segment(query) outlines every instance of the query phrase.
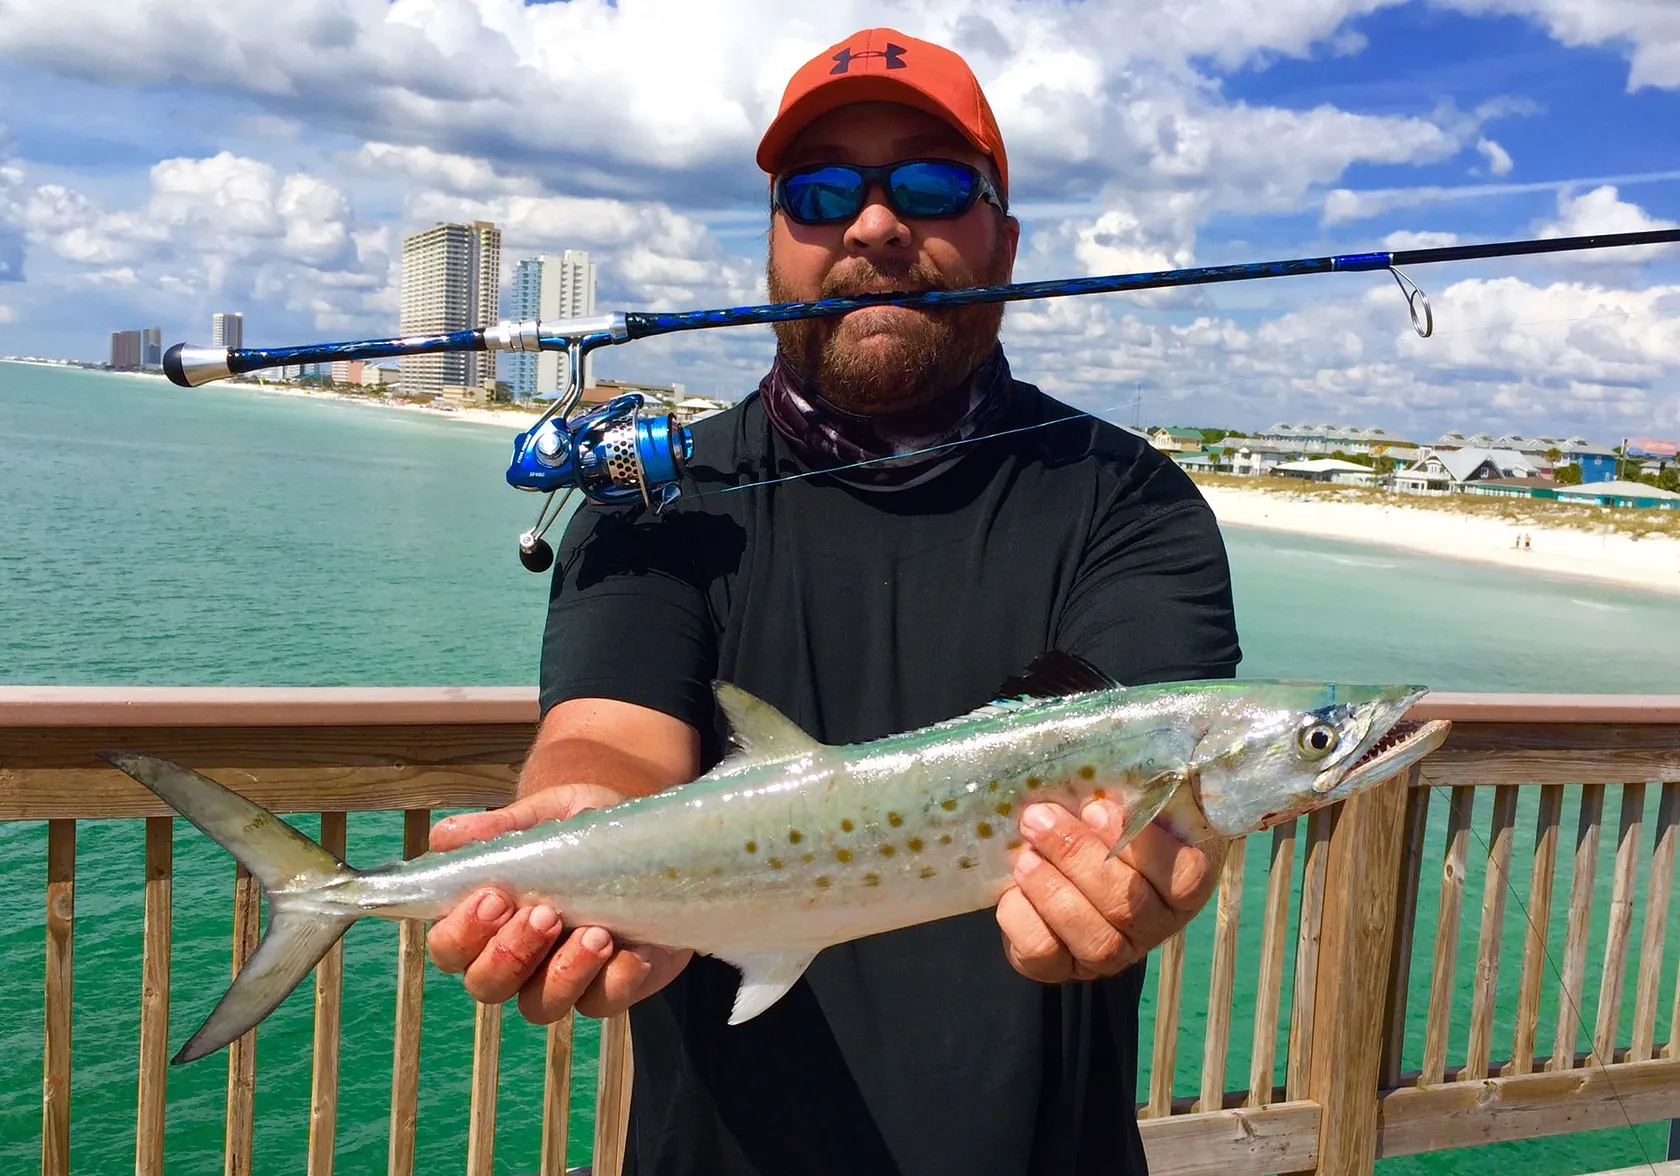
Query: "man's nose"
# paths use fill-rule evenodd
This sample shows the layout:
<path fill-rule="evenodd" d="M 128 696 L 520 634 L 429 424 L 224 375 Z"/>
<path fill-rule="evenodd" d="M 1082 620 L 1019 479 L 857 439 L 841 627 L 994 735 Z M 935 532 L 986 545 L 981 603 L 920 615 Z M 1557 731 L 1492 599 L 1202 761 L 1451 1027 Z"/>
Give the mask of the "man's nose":
<path fill-rule="evenodd" d="M 884 186 L 873 181 L 866 190 L 862 207 L 847 229 L 844 241 L 848 249 L 855 252 L 872 252 L 888 249 L 908 247 L 911 241 L 911 229 L 887 201 Z"/>

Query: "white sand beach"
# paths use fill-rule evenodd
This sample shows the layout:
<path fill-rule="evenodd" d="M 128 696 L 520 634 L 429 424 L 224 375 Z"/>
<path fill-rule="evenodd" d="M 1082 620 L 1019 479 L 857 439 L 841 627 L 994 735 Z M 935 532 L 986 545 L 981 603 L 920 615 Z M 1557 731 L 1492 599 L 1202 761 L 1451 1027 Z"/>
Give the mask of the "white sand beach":
<path fill-rule="evenodd" d="M 1520 520 L 1434 508 L 1430 501 L 1406 495 L 1339 497 L 1333 493 L 1251 489 L 1197 481 L 1222 526 L 1249 527 L 1345 541 L 1367 542 L 1437 556 L 1498 565 L 1522 573 L 1570 577 L 1680 595 L 1680 541 L 1663 534 L 1631 535 L 1545 524 L 1547 502 L 1510 502 Z M 1619 522 L 1646 512 L 1625 510 L 1615 512 Z M 1529 546 L 1517 546 L 1518 537 L 1527 535 Z"/>

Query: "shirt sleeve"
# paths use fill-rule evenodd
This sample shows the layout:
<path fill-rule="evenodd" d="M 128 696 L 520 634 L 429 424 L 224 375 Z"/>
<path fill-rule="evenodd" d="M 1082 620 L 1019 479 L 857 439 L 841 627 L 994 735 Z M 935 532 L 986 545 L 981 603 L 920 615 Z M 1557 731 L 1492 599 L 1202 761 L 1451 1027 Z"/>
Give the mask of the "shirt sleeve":
<path fill-rule="evenodd" d="M 541 656 L 540 702 L 543 715 L 563 700 L 586 697 L 611 698 L 667 713 L 704 732 L 712 723 L 713 702 L 710 687 L 717 661 L 716 631 L 691 541 L 704 532 L 703 515 L 681 511 L 655 519 L 640 511 L 614 511 L 584 504 L 571 519 L 556 555 Z"/>
<path fill-rule="evenodd" d="M 1181 680 L 1234 677 L 1241 655 L 1236 627 L 1229 566 L 1221 532 L 1210 507 L 1182 472 L 1165 463 L 1127 494 L 1115 493 L 1109 506 L 1098 514 L 1058 629 L 1057 647 L 1082 656 L 1129 686 Z"/>

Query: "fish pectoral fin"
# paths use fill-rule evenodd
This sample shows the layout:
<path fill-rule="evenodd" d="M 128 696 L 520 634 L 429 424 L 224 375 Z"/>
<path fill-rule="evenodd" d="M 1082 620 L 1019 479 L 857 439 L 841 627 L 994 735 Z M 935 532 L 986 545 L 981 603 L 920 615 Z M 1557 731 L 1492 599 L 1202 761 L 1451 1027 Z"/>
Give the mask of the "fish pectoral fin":
<path fill-rule="evenodd" d="M 814 959 L 814 955 L 795 952 L 784 954 L 762 954 L 738 956 L 726 960 L 742 971 L 742 978 L 728 1023 L 734 1026 L 756 1017 L 780 1000 L 802 976 Z"/>
<path fill-rule="evenodd" d="M 806 733 L 769 703 L 730 683 L 715 681 L 713 685 L 714 695 L 729 724 L 731 737 L 741 750 L 736 759 L 766 760 L 792 757 L 822 750 L 823 745 Z"/>
<path fill-rule="evenodd" d="M 1174 796 L 1188 791 L 1189 773 L 1185 767 L 1158 773 L 1146 781 L 1132 799 L 1132 804 L 1124 811 L 1122 829 L 1110 852 L 1110 856 L 1117 855 L 1166 808 Z"/>

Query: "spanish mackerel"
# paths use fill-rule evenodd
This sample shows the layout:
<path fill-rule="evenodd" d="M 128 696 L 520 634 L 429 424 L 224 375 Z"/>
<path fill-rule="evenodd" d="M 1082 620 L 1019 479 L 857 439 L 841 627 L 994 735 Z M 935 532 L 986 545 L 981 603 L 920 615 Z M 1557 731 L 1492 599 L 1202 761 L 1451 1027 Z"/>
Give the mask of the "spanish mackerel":
<path fill-rule="evenodd" d="M 196 772 L 150 756 L 105 751 L 102 758 L 134 777 L 235 856 L 260 881 L 271 906 L 266 935 L 211 1014 L 173 1060 L 182 1064 L 221 1049 L 264 1019 L 306 976 L 353 922 L 364 917 L 437 919 L 481 886 L 499 886 L 528 904 L 550 903 L 568 927 L 602 925 L 620 942 L 690 949 L 728 961 L 743 973 L 729 1023 L 754 1018 L 781 998 L 827 946 L 994 906 L 1010 885 L 1021 808 L 1041 800 L 1079 811 L 1094 799 L 1112 798 L 1125 814 L 1115 853 L 1154 820 L 1187 842 L 1242 836 L 1338 801 L 1403 770 L 1441 744 L 1449 724 L 1404 722 L 1424 687 L 1220 680 L 1124 688 L 1076 658 L 1052 652 L 1000 689 L 997 700 L 963 716 L 876 740 L 841 746 L 819 744 L 771 705 L 728 683 L 713 683 L 735 747 L 719 765 L 685 786 L 365 872 L 353 869 L 268 811 Z"/>

